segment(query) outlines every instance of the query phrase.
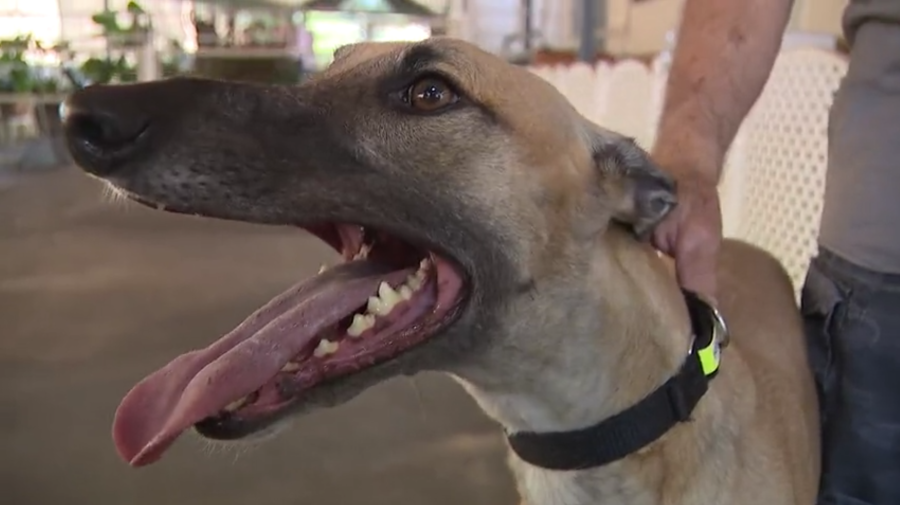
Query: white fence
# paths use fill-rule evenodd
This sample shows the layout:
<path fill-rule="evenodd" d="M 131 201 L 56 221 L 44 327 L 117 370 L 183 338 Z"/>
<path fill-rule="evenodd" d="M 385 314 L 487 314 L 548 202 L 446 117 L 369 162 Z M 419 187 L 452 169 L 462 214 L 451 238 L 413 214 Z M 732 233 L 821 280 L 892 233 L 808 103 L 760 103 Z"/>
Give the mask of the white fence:
<path fill-rule="evenodd" d="M 799 48 L 782 52 L 761 97 L 744 123 L 729 154 L 720 188 L 725 235 L 746 240 L 771 252 L 783 262 L 799 292 L 809 261 L 816 251 L 816 240 L 821 212 L 827 154 L 827 120 L 833 97 L 847 68 L 845 56 L 819 49 Z M 566 66 L 532 68 L 533 72 L 549 81 L 567 97 L 584 116 L 601 125 L 633 137 L 645 148 L 653 144 L 667 73 L 666 66 L 659 61 L 650 66 L 634 61 L 622 61 L 614 64 L 601 63 L 593 67 L 583 63 Z"/>

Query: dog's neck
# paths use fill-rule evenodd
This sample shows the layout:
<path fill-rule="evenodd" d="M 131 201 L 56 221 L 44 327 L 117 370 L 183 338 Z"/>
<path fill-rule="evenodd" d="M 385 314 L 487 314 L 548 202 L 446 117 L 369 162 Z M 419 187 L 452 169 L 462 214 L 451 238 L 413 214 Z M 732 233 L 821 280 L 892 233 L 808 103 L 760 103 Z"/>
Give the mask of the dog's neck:
<path fill-rule="evenodd" d="M 692 339 L 691 325 L 681 292 L 665 265 L 650 248 L 615 233 L 603 238 L 602 253 L 591 258 L 579 283 L 570 279 L 559 285 L 538 286 L 539 297 L 553 301 L 542 313 L 522 314 L 522 323 L 517 326 L 517 339 L 538 345 L 512 345 L 503 349 L 505 356 L 487 356 L 463 375 L 461 382 L 486 412 L 511 432 L 523 431 L 540 432 L 566 431 L 593 425 L 632 406 L 675 374 L 686 358 Z M 627 466 L 617 463 L 594 469 L 576 472 L 551 472 L 526 464 L 513 455 L 512 459 L 522 493 L 530 505 L 565 505 L 595 502 L 602 497 L 605 503 L 642 503 L 641 497 L 651 500 L 654 490 L 629 481 L 634 479 Z M 603 496 L 606 488 L 617 488 L 617 497 Z M 620 494 L 625 488 L 632 489 L 634 495 Z"/>

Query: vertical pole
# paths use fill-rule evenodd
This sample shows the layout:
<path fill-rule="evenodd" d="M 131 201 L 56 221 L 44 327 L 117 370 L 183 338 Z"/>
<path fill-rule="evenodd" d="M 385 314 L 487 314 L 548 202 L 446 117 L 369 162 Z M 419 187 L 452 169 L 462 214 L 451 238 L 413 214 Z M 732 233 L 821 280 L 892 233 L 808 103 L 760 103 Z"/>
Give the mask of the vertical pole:
<path fill-rule="evenodd" d="M 580 41 L 578 55 L 579 60 L 585 62 L 593 62 L 596 51 L 596 38 L 597 22 L 598 0 L 581 0 L 581 14 Z"/>
<path fill-rule="evenodd" d="M 523 49 L 526 54 L 530 54 L 532 49 L 533 29 L 533 0 L 522 0 L 522 7 L 524 12 L 523 43 Z"/>
<path fill-rule="evenodd" d="M 608 0 L 595 0 L 594 25 L 596 30 L 599 30 L 600 34 L 597 41 L 595 39 L 595 52 L 603 50 L 607 47 L 609 30 L 608 23 Z M 628 0 L 630 3 L 636 0 Z M 597 32 L 595 31 L 595 38 Z"/>

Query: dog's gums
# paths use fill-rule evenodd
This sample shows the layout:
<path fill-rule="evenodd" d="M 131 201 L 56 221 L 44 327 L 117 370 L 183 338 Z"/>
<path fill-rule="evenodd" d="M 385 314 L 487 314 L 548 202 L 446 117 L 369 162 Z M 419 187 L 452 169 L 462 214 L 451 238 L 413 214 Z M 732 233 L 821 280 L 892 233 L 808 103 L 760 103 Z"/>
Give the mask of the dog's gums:
<path fill-rule="evenodd" d="M 114 437 L 120 455 L 136 467 L 157 461 L 180 434 L 191 426 L 210 439 L 238 439 L 259 431 L 278 419 L 308 390 L 325 381 L 334 380 L 391 359 L 436 334 L 452 320 L 464 301 L 465 281 L 455 265 L 438 254 L 421 250 L 385 233 L 346 224 L 327 224 L 304 227 L 341 253 L 345 261 L 287 290 L 250 316 L 233 331 L 205 349 L 184 354 L 134 387 L 122 402 L 115 416 Z"/>

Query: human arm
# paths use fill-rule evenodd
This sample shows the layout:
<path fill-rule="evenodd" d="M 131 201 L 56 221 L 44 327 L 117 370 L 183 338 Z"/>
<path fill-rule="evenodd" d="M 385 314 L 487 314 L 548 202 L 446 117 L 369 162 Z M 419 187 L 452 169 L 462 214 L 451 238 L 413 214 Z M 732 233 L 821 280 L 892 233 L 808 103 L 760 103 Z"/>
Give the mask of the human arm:
<path fill-rule="evenodd" d="M 793 4 L 793 0 L 686 0 L 668 79 L 664 103 L 652 156 L 657 163 L 676 177 L 679 185 L 679 204 L 657 228 L 652 241 L 658 249 L 674 257 L 679 280 L 683 286 L 715 300 L 716 296 L 715 268 L 721 237 L 721 213 L 716 189 L 726 154 L 743 120 L 761 93 L 776 59 Z"/>

